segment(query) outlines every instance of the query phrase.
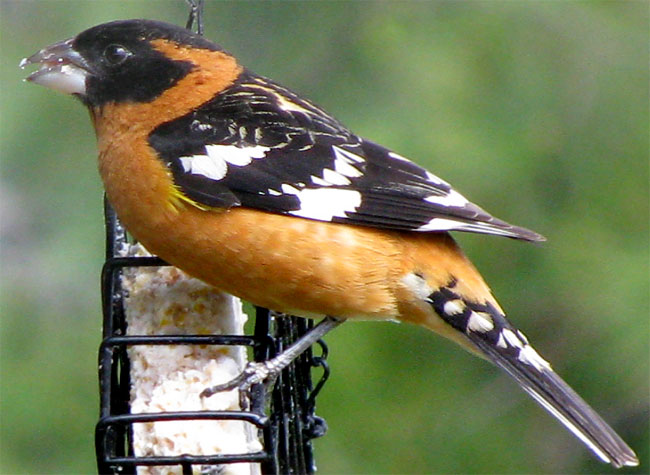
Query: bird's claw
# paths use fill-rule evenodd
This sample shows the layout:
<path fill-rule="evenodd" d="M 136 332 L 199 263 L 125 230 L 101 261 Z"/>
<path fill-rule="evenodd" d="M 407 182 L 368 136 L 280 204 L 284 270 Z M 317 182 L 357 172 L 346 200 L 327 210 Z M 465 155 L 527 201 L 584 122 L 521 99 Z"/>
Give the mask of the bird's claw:
<path fill-rule="evenodd" d="M 210 397 L 219 392 L 229 391 L 234 389 L 238 389 L 243 392 L 248 391 L 253 385 L 261 383 L 268 379 L 271 385 L 275 380 L 277 376 L 267 362 L 249 362 L 242 372 L 236 377 L 225 383 L 206 388 L 200 393 L 200 397 L 205 398 Z"/>

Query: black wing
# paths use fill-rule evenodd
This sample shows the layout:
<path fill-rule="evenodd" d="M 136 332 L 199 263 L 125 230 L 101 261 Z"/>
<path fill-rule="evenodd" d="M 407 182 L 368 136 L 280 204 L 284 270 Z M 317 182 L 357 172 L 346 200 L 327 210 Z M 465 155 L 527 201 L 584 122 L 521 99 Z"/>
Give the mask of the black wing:
<path fill-rule="evenodd" d="M 200 204 L 212 207 L 241 206 L 312 219 L 390 229 L 418 231 L 443 231 L 454 230 L 493 234 L 533 241 L 544 240 L 540 235 L 497 219 L 467 200 L 446 182 L 398 154 L 357 136 L 321 109 L 290 91 L 264 78 L 245 71 L 237 82 L 197 110 L 155 129 L 149 137 L 150 143 L 171 171 L 176 185 L 190 198 Z"/>

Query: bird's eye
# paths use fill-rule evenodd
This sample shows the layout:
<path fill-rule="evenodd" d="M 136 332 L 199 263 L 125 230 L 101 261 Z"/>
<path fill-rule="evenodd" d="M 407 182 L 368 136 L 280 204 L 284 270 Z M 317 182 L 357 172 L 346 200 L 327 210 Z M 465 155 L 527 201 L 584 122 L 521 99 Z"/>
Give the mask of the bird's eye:
<path fill-rule="evenodd" d="M 123 46 L 118 44 L 110 44 L 104 49 L 103 56 L 107 63 L 112 66 L 116 66 L 121 64 L 133 54 L 133 53 Z"/>

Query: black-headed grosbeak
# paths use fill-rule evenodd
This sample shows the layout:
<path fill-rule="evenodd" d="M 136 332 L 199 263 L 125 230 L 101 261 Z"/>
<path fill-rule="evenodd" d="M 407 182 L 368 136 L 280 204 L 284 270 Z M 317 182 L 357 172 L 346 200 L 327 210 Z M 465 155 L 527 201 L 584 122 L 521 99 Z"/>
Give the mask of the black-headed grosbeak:
<path fill-rule="evenodd" d="M 638 465 L 634 452 L 554 371 L 504 315 L 485 282 L 447 231 L 468 231 L 531 241 L 544 240 L 538 233 L 499 220 L 466 199 L 443 180 L 396 153 L 356 135 L 323 110 L 289 90 L 246 69 L 221 47 L 181 27 L 148 20 L 125 20 L 100 25 L 37 52 L 20 65 L 37 64 L 41 67 L 28 80 L 78 97 L 89 108 L 97 136 L 100 171 L 109 200 L 132 235 L 166 261 L 219 288 L 261 306 L 301 316 L 330 316 L 328 329 L 348 318 L 401 320 L 421 325 L 446 337 L 504 369 L 532 397 L 587 445 L 600 459 L 617 467 Z"/>

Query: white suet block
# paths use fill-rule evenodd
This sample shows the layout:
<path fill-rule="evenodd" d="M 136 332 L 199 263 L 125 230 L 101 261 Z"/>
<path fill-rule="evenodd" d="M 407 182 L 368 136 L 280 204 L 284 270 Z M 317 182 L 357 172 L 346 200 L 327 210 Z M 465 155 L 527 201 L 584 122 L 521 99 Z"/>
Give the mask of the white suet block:
<path fill-rule="evenodd" d="M 131 387 L 131 409 L 134 414 L 167 411 L 221 410 L 240 410 L 238 391 L 219 393 L 209 398 L 202 398 L 198 395 L 206 388 L 229 381 L 243 370 L 247 360 L 245 348 L 237 346 L 190 345 L 137 345 L 129 348 Z M 125 269 L 121 283 L 128 294 L 125 303 L 128 335 L 202 334 L 243 334 L 247 318 L 238 299 L 215 289 L 173 267 L 141 267 Z M 183 454 L 204 455 L 225 453 L 232 454 L 256 452 L 262 449 L 255 426 L 245 422 L 231 421 L 198 420 L 194 421 L 171 421 L 134 424 L 134 451 L 137 456 L 175 456 Z M 217 473 L 232 475 L 251 475 L 260 473 L 258 464 L 241 463 L 220 465 Z M 181 466 L 139 467 L 138 474 L 181 474 Z M 131 246 L 124 254 L 141 256 L 149 255 L 141 245 Z"/>

